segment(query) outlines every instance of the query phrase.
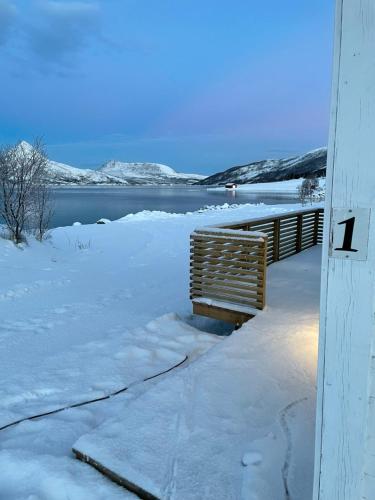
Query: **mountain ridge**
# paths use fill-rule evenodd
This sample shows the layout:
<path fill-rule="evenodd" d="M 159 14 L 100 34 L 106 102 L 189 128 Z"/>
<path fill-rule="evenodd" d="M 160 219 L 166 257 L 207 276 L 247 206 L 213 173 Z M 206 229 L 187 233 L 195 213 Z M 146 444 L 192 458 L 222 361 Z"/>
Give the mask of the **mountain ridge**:
<path fill-rule="evenodd" d="M 223 171 L 212 175 L 198 182 L 197 185 L 215 185 L 228 183 L 230 182 L 239 184 L 258 183 L 281 181 L 313 176 L 324 177 L 326 173 L 327 153 L 327 148 L 322 147 L 301 155 L 283 159 L 270 159 L 253 162 L 243 165 L 235 166 Z"/>
<path fill-rule="evenodd" d="M 189 174 L 179 173 L 170 167 L 162 164 L 145 162 L 131 163 L 127 163 L 115 160 L 107 162 L 96 170 L 92 169 L 84 169 L 75 167 L 48 159 L 47 168 L 47 172 L 48 182 L 52 185 L 125 185 L 129 186 L 134 185 L 167 185 L 184 184 L 188 185 L 195 184 L 198 180 L 203 180 L 205 176 L 197 174 Z M 16 147 L 22 149 L 26 154 L 32 150 L 32 145 L 25 141 L 20 141 Z"/>
<path fill-rule="evenodd" d="M 130 184 L 151 184 L 193 184 L 200 180 L 204 180 L 205 176 L 197 174 L 189 174 L 179 173 L 167 165 L 157 163 L 145 162 L 123 162 L 115 160 L 110 160 L 97 170 L 103 173 L 126 180 Z"/>
<path fill-rule="evenodd" d="M 319 148 L 304 154 L 284 159 L 271 159 L 257 161 L 242 165 L 235 166 L 207 177 L 199 174 L 189 174 L 179 173 L 169 166 L 157 163 L 147 162 L 124 162 L 117 160 L 110 160 L 97 169 L 82 169 L 52 160 L 48 160 L 47 170 L 49 183 L 53 185 L 121 185 L 125 186 L 180 185 L 220 185 L 230 182 L 239 184 L 273 182 L 305 177 L 324 177 L 326 172 L 327 148 Z M 27 141 L 22 141 L 16 146 L 26 151 L 31 151 L 32 147 Z"/>

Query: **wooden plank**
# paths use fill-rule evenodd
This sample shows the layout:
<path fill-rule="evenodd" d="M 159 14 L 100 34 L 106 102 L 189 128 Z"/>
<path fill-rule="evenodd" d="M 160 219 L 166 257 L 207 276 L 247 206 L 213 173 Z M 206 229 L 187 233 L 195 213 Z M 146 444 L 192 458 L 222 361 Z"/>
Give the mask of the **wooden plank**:
<path fill-rule="evenodd" d="M 315 229 L 314 226 L 309 227 L 311 228 L 303 228 L 302 231 L 302 235 L 312 235 L 312 237 L 315 233 Z"/>
<path fill-rule="evenodd" d="M 237 262 L 233 259 L 213 258 L 202 258 L 198 256 L 193 257 L 192 265 L 197 269 L 201 268 L 205 268 L 215 270 L 215 269 L 224 271 L 233 272 L 233 270 L 237 270 L 241 273 L 250 274 L 254 274 L 253 271 L 262 270 L 263 266 L 263 263 L 259 263 L 259 261 L 251 262 L 253 261 L 245 262 Z M 248 271 L 247 273 L 244 271 Z"/>
<path fill-rule="evenodd" d="M 238 240 L 250 241 L 252 240 L 257 241 L 261 241 L 266 236 L 264 233 L 256 231 L 251 231 L 251 232 L 235 230 L 230 228 L 224 230 L 213 226 L 206 229 L 197 229 L 191 234 L 195 237 L 210 238 L 219 240 L 222 239 L 228 239 L 232 238 Z"/>
<path fill-rule="evenodd" d="M 285 226 L 287 227 L 281 225 L 280 228 L 280 234 L 284 234 L 287 235 L 293 233 L 295 233 L 297 230 L 297 224 L 296 222 L 288 226 Z"/>
<path fill-rule="evenodd" d="M 242 276 L 244 280 L 253 281 L 259 280 L 262 275 L 263 269 L 263 264 L 256 267 L 257 268 L 246 269 L 236 266 L 222 266 L 215 263 L 199 262 L 195 262 L 190 268 L 192 276 L 194 273 L 198 276 L 206 275 L 207 276 L 217 276 L 222 275 L 230 279 L 230 276 L 235 276 L 235 279 Z"/>
<path fill-rule="evenodd" d="M 280 237 L 286 237 L 295 236 L 297 233 L 297 228 L 298 227 L 294 226 L 293 227 L 287 230 L 281 227 L 280 232 Z"/>
<path fill-rule="evenodd" d="M 224 279 L 235 280 L 239 283 L 257 283 L 261 281 L 261 277 L 263 276 L 263 272 L 254 272 L 254 278 L 250 278 L 248 275 L 244 276 L 230 274 L 217 272 L 218 271 L 211 272 L 204 270 L 192 269 L 191 275 L 194 280 L 196 276 L 197 280 L 203 276 L 213 277 L 217 279 Z"/>
<path fill-rule="evenodd" d="M 233 258 L 228 257 L 224 254 L 222 255 L 218 254 L 210 255 L 211 254 L 204 255 L 196 254 L 196 253 L 191 256 L 190 261 L 192 265 L 195 263 L 199 265 L 208 264 L 216 264 L 222 267 L 233 267 L 255 269 L 262 269 L 262 263 L 260 255 L 255 258 L 253 256 L 249 256 L 245 259 L 238 255 L 238 258 L 232 257 Z"/>
<path fill-rule="evenodd" d="M 205 263 L 212 263 L 217 264 L 222 266 L 233 267 L 233 266 L 246 268 L 245 267 L 256 269 L 262 266 L 261 256 L 253 256 L 249 255 L 245 257 L 241 255 L 228 255 L 223 253 L 205 254 L 194 252 L 191 258 L 191 262 L 200 264 Z"/>
<path fill-rule="evenodd" d="M 314 233 L 312 232 L 308 233 L 305 234 L 304 232 L 302 235 L 302 241 L 305 240 L 309 240 L 314 241 L 315 237 Z"/>
<path fill-rule="evenodd" d="M 306 248 L 306 245 L 312 246 L 316 245 L 315 244 L 312 238 L 308 239 L 302 240 L 302 244 L 301 246 L 303 250 L 305 246 Z"/>
<path fill-rule="evenodd" d="M 311 228 L 303 228 L 302 233 L 302 235 L 314 235 L 316 232 L 314 226 L 309 227 Z"/>
<path fill-rule="evenodd" d="M 251 220 L 248 224 L 248 227 L 252 229 L 259 231 L 259 230 L 263 232 L 264 231 L 260 228 L 263 228 L 267 230 L 272 230 L 273 226 L 273 220 L 271 219 L 270 221 L 265 223 L 259 222 L 251 222 Z"/>
<path fill-rule="evenodd" d="M 285 236 L 282 232 L 281 234 L 279 243 L 280 247 L 284 242 L 291 242 L 291 241 L 295 242 L 297 238 L 297 235 L 295 231 L 293 233 L 286 235 Z"/>
<path fill-rule="evenodd" d="M 302 233 L 302 240 L 305 239 L 312 239 L 310 240 L 314 241 L 315 236 L 314 232 L 309 232 L 307 233 Z"/>
<path fill-rule="evenodd" d="M 206 275 L 212 274 L 214 276 L 216 272 L 226 276 L 231 279 L 243 278 L 254 282 L 259 279 L 263 275 L 256 272 L 234 268 L 222 268 L 215 266 L 209 266 L 205 267 L 197 267 L 192 270 L 192 275 L 198 274 L 200 271 Z"/>
<path fill-rule="evenodd" d="M 264 232 L 247 232 L 235 230 L 228 230 L 228 233 L 220 232 L 221 233 L 216 233 L 212 230 L 206 233 L 202 231 L 196 231 L 190 236 L 196 240 L 224 242 L 235 241 L 241 242 L 245 244 L 250 244 L 252 243 L 256 245 L 264 240 L 266 236 Z"/>
<path fill-rule="evenodd" d="M 280 245 L 280 254 L 285 253 L 285 251 L 287 251 L 291 250 L 293 252 L 291 253 L 296 253 L 296 240 L 293 241 L 289 242 L 288 242 L 284 244 Z"/>
<path fill-rule="evenodd" d="M 249 251 L 249 250 L 237 247 L 210 247 L 208 246 L 206 247 L 194 245 L 192 249 L 195 255 L 204 257 L 205 256 L 210 256 L 219 257 L 222 255 L 231 258 L 235 259 L 241 257 L 246 258 L 250 260 L 259 260 L 263 253 L 264 252 L 259 250 Z"/>
<path fill-rule="evenodd" d="M 230 294 L 220 292 L 210 291 L 205 292 L 197 290 L 195 290 L 190 294 L 191 298 L 206 297 L 210 299 L 214 299 L 222 301 L 250 307 L 261 309 L 263 308 L 263 301 L 249 298 L 249 299 L 242 297 L 235 296 Z"/>
<path fill-rule="evenodd" d="M 198 241 L 193 241 L 191 247 L 199 251 L 206 253 L 209 251 L 230 252 L 236 253 L 240 252 L 245 253 L 251 255 L 260 255 L 262 254 L 261 250 L 262 246 L 260 245 L 246 245 L 236 242 L 231 241 L 231 242 L 219 244 L 211 241 L 202 242 Z"/>
<path fill-rule="evenodd" d="M 280 220 L 280 221 L 284 221 L 295 217 L 299 214 L 304 214 L 315 213 L 316 209 L 303 209 L 289 212 L 285 214 L 281 214 L 276 216 L 268 216 L 260 217 L 255 219 L 237 222 L 218 224 L 214 227 L 226 229 L 238 227 L 250 224 L 254 224 L 260 222 L 272 222 L 276 218 Z M 323 209 L 318 209 L 318 211 L 323 211 Z"/>
<path fill-rule="evenodd" d="M 192 267 L 192 271 L 194 270 L 201 271 L 205 271 L 209 274 L 215 274 L 215 271 L 230 275 L 242 275 L 247 276 L 249 280 L 256 280 L 261 275 L 263 264 L 256 267 L 237 266 L 233 264 L 224 266 L 215 262 L 209 261 L 203 262 L 195 262 Z"/>
<path fill-rule="evenodd" d="M 219 279 L 217 276 L 213 277 L 209 277 L 205 276 L 201 279 L 195 276 L 190 283 L 192 287 L 198 287 L 203 284 L 207 284 L 208 285 L 212 284 L 214 285 L 227 287 L 229 289 L 248 290 L 253 291 L 257 291 L 259 287 L 258 283 L 261 282 L 257 280 L 253 282 L 244 282 L 236 281 L 225 279 Z"/>
<path fill-rule="evenodd" d="M 303 223 L 302 227 L 302 231 L 306 231 L 310 230 L 313 231 L 315 230 L 315 226 L 316 224 L 314 220 L 312 223 L 308 223 L 308 224 Z"/>
<path fill-rule="evenodd" d="M 262 296 L 261 289 L 257 286 L 254 287 L 253 290 L 249 289 L 239 289 L 222 285 L 222 282 L 210 283 L 206 281 L 199 282 L 193 281 L 191 289 L 191 295 L 199 294 L 205 296 L 210 297 L 210 293 L 221 294 L 228 296 L 231 296 L 234 300 L 237 297 L 242 298 L 245 300 L 257 300 Z"/>
<path fill-rule="evenodd" d="M 261 246 L 253 246 L 237 245 L 233 243 L 224 245 L 218 245 L 208 241 L 205 245 L 195 241 L 192 247 L 194 251 L 199 252 L 203 254 L 213 252 L 239 253 L 240 252 L 246 255 L 257 256 L 262 255 Z"/>
<path fill-rule="evenodd" d="M 289 221 L 282 221 L 280 224 L 281 230 L 289 230 L 294 228 L 298 225 L 297 224 L 298 217 L 296 217 Z"/>
<path fill-rule="evenodd" d="M 241 325 L 253 317 L 255 316 L 253 315 L 238 312 L 231 310 L 205 304 L 193 303 L 193 313 L 199 315 L 207 316 L 215 319 L 227 322 L 232 323 L 239 326 Z"/>
<path fill-rule="evenodd" d="M 302 250 L 306 250 L 312 247 L 312 246 L 316 246 L 315 245 L 312 241 L 311 243 L 308 243 L 302 246 Z"/>
<path fill-rule="evenodd" d="M 90 465 L 96 469 L 101 473 L 120 486 L 135 494 L 143 500 L 162 500 L 148 492 L 137 485 L 120 476 L 103 465 L 99 462 L 73 448 L 73 453 L 75 454 L 76 458 Z"/>
<path fill-rule="evenodd" d="M 214 259 L 206 258 L 202 260 L 197 257 L 193 260 L 192 265 L 193 267 L 199 269 L 205 269 L 213 271 L 216 269 L 225 272 L 232 272 L 237 270 L 242 271 L 249 271 L 249 274 L 257 274 L 256 271 L 261 271 L 264 263 L 258 263 L 242 261 L 237 261 L 233 259 Z"/>

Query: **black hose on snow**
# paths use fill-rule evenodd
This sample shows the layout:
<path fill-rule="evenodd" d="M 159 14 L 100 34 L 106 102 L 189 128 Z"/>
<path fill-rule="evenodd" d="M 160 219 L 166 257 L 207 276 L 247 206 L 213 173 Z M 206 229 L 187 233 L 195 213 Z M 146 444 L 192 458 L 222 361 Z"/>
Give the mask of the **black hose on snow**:
<path fill-rule="evenodd" d="M 40 414 L 28 417 L 25 417 L 0 427 L 0 431 L 4 430 L 11 427 L 19 424 L 25 421 L 29 421 L 51 415 L 70 409 L 79 407 L 91 404 L 97 402 L 105 400 L 124 392 L 128 390 L 132 386 L 139 383 L 146 382 L 152 379 L 156 378 L 169 372 L 177 368 L 187 361 L 188 356 L 186 356 L 182 361 L 166 370 L 146 378 L 139 382 L 132 383 L 131 385 L 120 389 L 107 395 L 97 398 L 73 404 Z"/>

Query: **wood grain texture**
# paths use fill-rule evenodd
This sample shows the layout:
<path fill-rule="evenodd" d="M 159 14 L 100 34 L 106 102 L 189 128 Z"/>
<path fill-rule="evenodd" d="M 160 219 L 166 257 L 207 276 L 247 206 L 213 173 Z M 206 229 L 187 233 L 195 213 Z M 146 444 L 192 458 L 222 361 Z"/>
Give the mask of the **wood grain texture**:
<path fill-rule="evenodd" d="M 332 208 L 374 208 L 375 178 L 374 153 L 375 121 L 375 3 L 371 0 L 337 0 L 334 69 L 327 175 L 326 219 L 323 246 L 321 301 L 321 320 L 319 346 L 317 420 L 314 491 L 314 500 L 375 500 L 375 483 L 370 472 L 371 464 L 369 459 L 374 453 L 374 438 L 375 425 L 371 411 L 370 398 L 373 382 L 371 367 L 375 327 L 374 322 L 374 293 L 375 237 L 373 214 L 370 219 L 368 261 L 340 260 L 329 256 L 329 247 L 332 229 Z"/>

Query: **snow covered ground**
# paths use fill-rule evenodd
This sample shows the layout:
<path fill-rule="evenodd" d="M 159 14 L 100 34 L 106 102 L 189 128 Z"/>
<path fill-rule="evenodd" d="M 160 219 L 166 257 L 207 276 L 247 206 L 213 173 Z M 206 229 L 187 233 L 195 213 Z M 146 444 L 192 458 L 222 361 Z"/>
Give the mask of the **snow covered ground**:
<path fill-rule="evenodd" d="M 189 356 L 189 363 L 222 341 L 223 337 L 204 332 L 229 332 L 228 326 L 204 319 L 193 319 L 188 295 L 189 235 L 194 228 L 213 223 L 250 218 L 295 209 L 297 205 L 269 206 L 243 205 L 213 209 L 184 215 L 155 212 L 142 212 L 109 224 L 66 227 L 53 230 L 50 239 L 42 244 L 35 242 L 18 250 L 8 241 L 0 239 L 0 374 L 2 382 L 0 390 L 0 427 L 14 420 L 106 394 L 133 383 L 130 390 L 109 400 L 63 412 L 40 420 L 28 421 L 0 433 L 0 500 L 36 500 L 133 498 L 132 496 L 103 478 L 96 472 L 73 458 L 71 447 L 82 435 L 90 432 L 110 417 L 121 414 L 128 403 L 138 398 L 157 383 L 158 378 L 142 384 L 143 379 L 166 369 Z M 172 374 L 165 374 L 162 379 L 167 380 Z M 274 339 L 276 348 L 281 336 Z"/>
<path fill-rule="evenodd" d="M 125 407 L 120 417 L 116 416 L 89 434 L 80 438 L 73 447 L 117 474 L 161 499 L 208 500 L 306 500 L 312 498 L 313 462 L 314 455 L 315 383 L 319 297 L 320 260 L 321 248 L 317 247 L 270 267 L 268 308 L 246 324 L 238 331 L 186 367 L 175 372 Z"/>
<path fill-rule="evenodd" d="M 258 194 L 273 194 L 282 196 L 293 197 L 299 198 L 299 193 L 298 191 L 303 181 L 303 177 L 299 179 L 294 179 L 286 181 L 272 182 L 263 183 L 243 184 L 237 186 L 236 191 Z M 321 194 L 324 195 L 325 189 L 325 178 L 319 178 L 319 186 L 321 190 Z M 207 188 L 209 190 L 222 191 L 226 191 L 226 189 L 223 185 L 223 187 L 219 187 Z"/>

